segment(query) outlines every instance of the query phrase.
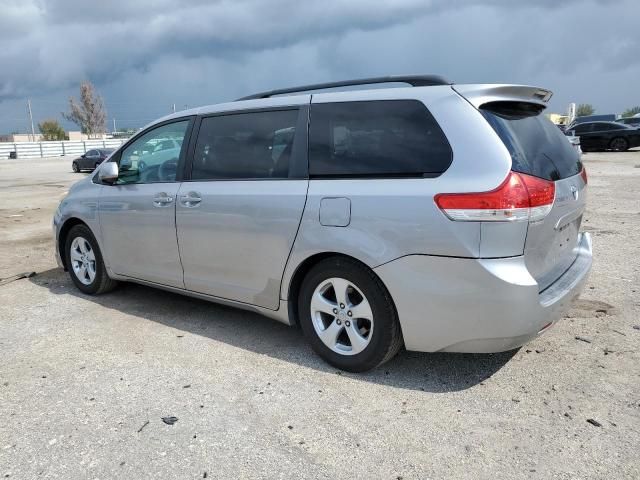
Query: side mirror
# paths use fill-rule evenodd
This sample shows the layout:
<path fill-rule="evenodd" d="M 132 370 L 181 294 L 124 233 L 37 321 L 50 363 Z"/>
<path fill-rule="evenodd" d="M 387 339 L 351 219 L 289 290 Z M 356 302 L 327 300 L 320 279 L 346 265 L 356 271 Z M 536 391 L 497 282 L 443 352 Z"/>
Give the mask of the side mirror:
<path fill-rule="evenodd" d="M 105 162 L 100 165 L 99 169 L 98 177 L 101 182 L 109 184 L 113 184 L 117 180 L 119 175 L 119 171 L 117 163 L 113 162 Z"/>
<path fill-rule="evenodd" d="M 86 158 L 86 154 L 82 154 L 81 157 L 82 158 Z"/>

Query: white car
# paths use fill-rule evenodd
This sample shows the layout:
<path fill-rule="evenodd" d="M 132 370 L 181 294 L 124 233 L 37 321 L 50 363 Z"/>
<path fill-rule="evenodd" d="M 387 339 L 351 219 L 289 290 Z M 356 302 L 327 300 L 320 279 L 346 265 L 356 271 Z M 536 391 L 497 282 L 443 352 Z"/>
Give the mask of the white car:
<path fill-rule="evenodd" d="M 580 141 L 580 137 L 575 135 L 571 134 L 573 132 L 568 131 L 567 132 L 566 136 L 571 145 L 576 149 L 579 154 L 582 154 L 581 146 Z"/>
<path fill-rule="evenodd" d="M 182 145 L 182 139 L 167 138 L 163 139 L 157 140 L 152 140 L 146 143 L 141 150 L 137 158 L 137 169 L 141 171 L 149 167 L 159 165 L 173 158 L 178 159 Z"/>

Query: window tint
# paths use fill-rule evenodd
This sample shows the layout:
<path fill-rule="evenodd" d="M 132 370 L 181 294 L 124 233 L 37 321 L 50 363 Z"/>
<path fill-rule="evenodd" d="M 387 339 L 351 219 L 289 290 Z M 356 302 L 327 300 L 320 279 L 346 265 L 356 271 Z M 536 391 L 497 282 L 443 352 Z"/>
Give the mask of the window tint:
<path fill-rule="evenodd" d="M 95 150 L 89 150 L 86 154 L 85 156 L 91 158 L 97 156 L 97 151 Z"/>
<path fill-rule="evenodd" d="M 191 180 L 224 179 L 287 178 L 289 174 L 289 164 L 292 156 L 293 142 L 298 114 L 298 110 L 281 110 L 274 111 L 234 114 L 203 118 L 201 124 L 193 159 Z"/>
<path fill-rule="evenodd" d="M 176 181 L 177 167 L 181 152 L 181 144 L 189 124 L 188 120 L 178 122 L 164 125 L 147 132 L 135 140 L 122 151 L 119 163 L 119 172 L 118 184 L 138 183 L 171 182 Z M 167 148 L 157 148 L 162 144 Z"/>
<path fill-rule="evenodd" d="M 637 118 L 634 117 L 630 118 L 622 118 L 616 121 L 619 122 L 625 125 L 631 125 L 640 124 L 640 118 Z"/>
<path fill-rule="evenodd" d="M 309 174 L 317 176 L 414 176 L 418 175 L 437 176 L 447 169 L 452 159 L 452 152 L 447 140 L 437 123 L 423 104 L 413 100 L 386 100 L 316 104 L 312 105 L 309 141 Z"/>
<path fill-rule="evenodd" d="M 586 124 L 579 124 L 569 130 L 575 130 L 575 131 L 577 135 L 586 133 L 590 131 L 593 124 L 588 123 Z"/>
<path fill-rule="evenodd" d="M 582 167 L 579 155 L 561 131 L 549 120 L 543 114 L 521 118 L 506 118 L 487 109 L 483 109 L 483 114 L 500 137 L 511 154 L 512 160 L 512 170 L 519 172 L 536 176 L 550 180 L 557 180 L 578 174 Z M 581 125 L 575 128 L 578 135 L 579 129 Z"/>

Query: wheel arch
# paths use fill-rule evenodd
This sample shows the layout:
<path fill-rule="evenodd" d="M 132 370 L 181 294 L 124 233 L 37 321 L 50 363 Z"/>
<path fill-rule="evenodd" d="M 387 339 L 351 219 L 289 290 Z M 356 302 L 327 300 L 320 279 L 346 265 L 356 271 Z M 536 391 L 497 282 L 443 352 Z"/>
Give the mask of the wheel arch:
<path fill-rule="evenodd" d="M 67 237 L 69 232 L 74 226 L 79 225 L 83 225 L 91 230 L 90 226 L 87 223 L 76 217 L 70 217 L 64 222 L 60 228 L 58 236 L 58 251 L 65 271 L 69 270 L 66 261 L 65 246 Z"/>
<path fill-rule="evenodd" d="M 320 262 L 328 258 L 336 257 L 347 259 L 356 263 L 369 270 L 376 276 L 387 291 L 392 302 L 392 305 L 397 314 L 397 309 L 394 301 L 387 287 L 374 269 L 361 260 L 353 256 L 337 252 L 321 252 L 312 255 L 306 258 L 298 264 L 292 276 L 287 289 L 288 313 L 290 324 L 299 326 L 298 315 L 298 298 L 303 280 L 311 269 Z"/>

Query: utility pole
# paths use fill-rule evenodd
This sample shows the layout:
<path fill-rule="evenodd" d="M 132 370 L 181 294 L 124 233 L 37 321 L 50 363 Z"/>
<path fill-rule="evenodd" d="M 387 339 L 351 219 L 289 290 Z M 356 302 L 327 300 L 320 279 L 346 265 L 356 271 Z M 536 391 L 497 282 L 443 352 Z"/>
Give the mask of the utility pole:
<path fill-rule="evenodd" d="M 29 98 L 27 103 L 28 105 L 28 111 L 30 119 L 31 130 L 32 136 L 32 141 L 35 142 L 35 132 L 33 119 L 31 105 L 30 99 Z"/>

